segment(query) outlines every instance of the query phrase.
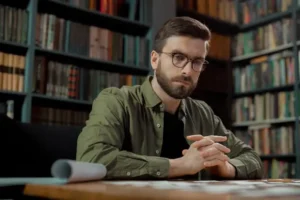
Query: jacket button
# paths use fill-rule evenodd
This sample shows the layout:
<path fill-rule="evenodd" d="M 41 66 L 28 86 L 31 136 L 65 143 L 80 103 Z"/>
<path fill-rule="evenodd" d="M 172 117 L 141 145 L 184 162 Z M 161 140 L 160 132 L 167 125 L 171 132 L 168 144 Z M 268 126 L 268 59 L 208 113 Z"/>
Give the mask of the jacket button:
<path fill-rule="evenodd" d="M 129 172 L 127 172 L 127 176 L 130 176 L 132 174 Z"/>
<path fill-rule="evenodd" d="M 159 171 L 156 173 L 158 177 L 159 175 L 160 177 L 160 172 Z"/>
<path fill-rule="evenodd" d="M 155 154 L 159 154 L 159 150 L 154 151 L 157 153 Z"/>
<path fill-rule="evenodd" d="M 160 128 L 162 126 L 159 124 L 157 124 L 157 127 Z"/>

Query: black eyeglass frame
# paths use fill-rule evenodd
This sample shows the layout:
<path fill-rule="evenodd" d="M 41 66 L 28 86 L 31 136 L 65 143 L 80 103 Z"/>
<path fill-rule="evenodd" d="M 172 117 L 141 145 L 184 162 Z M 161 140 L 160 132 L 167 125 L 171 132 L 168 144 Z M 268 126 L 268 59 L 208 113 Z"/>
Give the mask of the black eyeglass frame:
<path fill-rule="evenodd" d="M 171 57 L 172 59 L 172 63 L 175 67 L 180 68 L 184 68 L 190 61 L 192 64 L 192 69 L 197 72 L 200 72 L 204 70 L 207 64 L 209 64 L 209 62 L 208 61 L 204 59 L 202 66 L 201 65 L 200 70 L 195 70 L 193 63 L 194 60 L 198 60 L 201 58 L 192 59 L 190 58 L 186 55 L 182 53 L 176 52 L 158 52 L 156 53 L 165 54 Z M 174 64 L 174 59 L 175 55 L 179 55 L 178 54 L 185 57 L 187 59 L 186 63 L 182 66 L 177 66 L 179 65 Z"/>

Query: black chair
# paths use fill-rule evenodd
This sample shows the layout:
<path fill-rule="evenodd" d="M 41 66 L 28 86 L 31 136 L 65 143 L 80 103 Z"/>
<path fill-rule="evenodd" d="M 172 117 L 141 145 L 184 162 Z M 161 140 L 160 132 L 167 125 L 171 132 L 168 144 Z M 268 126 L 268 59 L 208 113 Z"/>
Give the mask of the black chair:
<path fill-rule="evenodd" d="M 11 119 L 4 115 L 0 115 L 0 178 L 15 177 L 51 177 L 51 165 L 58 159 L 76 159 L 76 153 L 77 139 L 82 127 L 66 126 L 52 126 L 37 124 L 21 123 Z M 22 192 L 24 187 L 23 185 L 19 185 L 13 186 L 0 187 L 0 199 L 29 200 L 41 200 L 42 198 L 31 197 L 23 196 Z"/>
<path fill-rule="evenodd" d="M 76 149 L 78 136 L 82 129 L 82 127 L 67 126 L 51 126 L 38 124 L 20 123 L 13 120 L 3 115 L 0 119 L 0 177 L 51 177 L 51 166 L 55 160 L 64 158 L 65 159 L 76 159 Z"/>

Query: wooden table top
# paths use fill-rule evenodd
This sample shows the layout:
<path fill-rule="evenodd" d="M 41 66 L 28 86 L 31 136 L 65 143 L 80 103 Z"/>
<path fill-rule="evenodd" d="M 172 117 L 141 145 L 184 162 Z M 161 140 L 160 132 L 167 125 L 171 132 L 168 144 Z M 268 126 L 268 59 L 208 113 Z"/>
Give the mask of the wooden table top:
<path fill-rule="evenodd" d="M 24 187 L 24 195 L 29 196 L 42 197 L 52 199 L 62 199 L 66 200 L 73 199 L 85 199 L 96 200 L 102 199 L 109 200 L 133 200 L 137 199 L 142 200 L 155 200 L 160 199 L 164 200 L 173 199 L 198 199 L 196 200 L 209 199 L 229 200 L 240 199 L 244 200 L 253 199 L 282 199 L 300 199 L 300 180 L 288 180 L 273 180 L 251 181 L 245 181 L 239 182 L 229 181 L 101 181 L 81 183 L 75 183 L 63 185 L 49 185 L 29 184 Z M 267 190 L 268 190 L 268 195 L 260 196 L 258 195 Z M 235 193 L 243 191 L 245 193 Z"/>

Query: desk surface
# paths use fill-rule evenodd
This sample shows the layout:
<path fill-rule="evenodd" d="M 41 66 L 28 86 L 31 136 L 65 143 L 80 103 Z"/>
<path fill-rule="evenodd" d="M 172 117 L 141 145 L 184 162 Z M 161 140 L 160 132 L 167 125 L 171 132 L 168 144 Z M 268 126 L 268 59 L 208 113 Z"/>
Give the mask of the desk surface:
<path fill-rule="evenodd" d="M 62 199 L 66 200 L 71 199 L 95 199 L 118 200 L 132 200 L 137 199 L 141 200 L 145 199 L 149 200 L 164 199 L 198 199 L 196 200 L 208 199 L 230 200 L 239 199 L 245 200 L 252 199 L 282 199 L 300 199 L 300 180 L 262 180 L 260 181 L 103 181 L 80 183 L 75 183 L 63 185 L 49 185 L 29 184 L 25 186 L 24 193 L 25 195 L 30 196 L 43 197 L 51 199 Z"/>

